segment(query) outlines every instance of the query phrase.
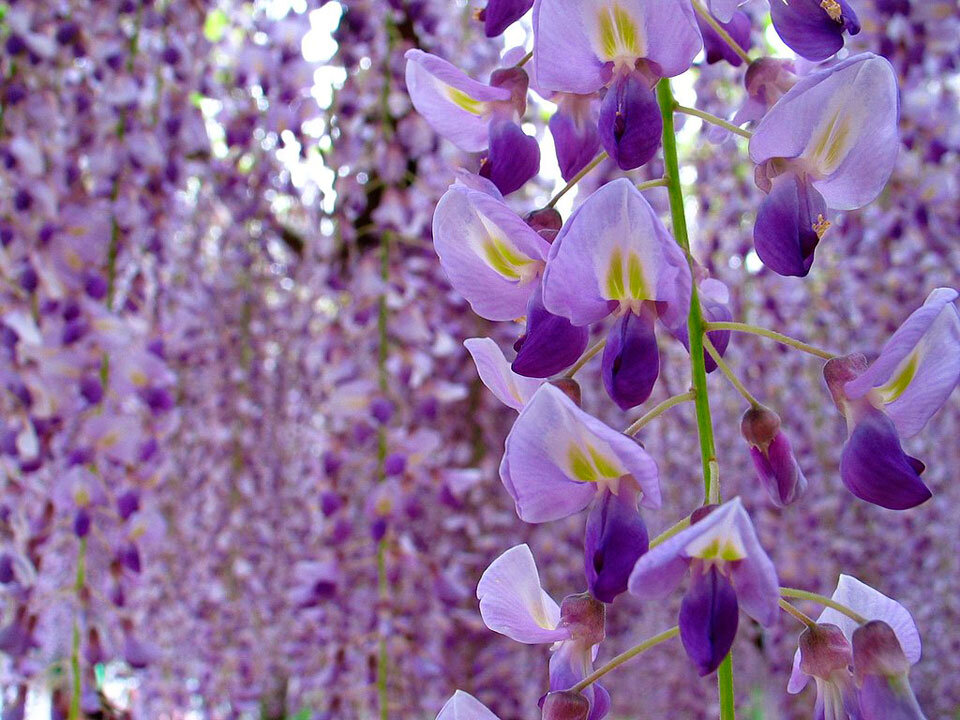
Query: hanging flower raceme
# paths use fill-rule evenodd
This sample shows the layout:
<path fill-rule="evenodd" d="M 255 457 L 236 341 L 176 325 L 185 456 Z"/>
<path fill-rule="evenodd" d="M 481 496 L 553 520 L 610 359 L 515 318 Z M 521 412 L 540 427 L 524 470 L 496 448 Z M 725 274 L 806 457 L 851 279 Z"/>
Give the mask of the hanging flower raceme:
<path fill-rule="evenodd" d="M 958 292 L 948 288 L 938 288 L 929 295 L 923 306 L 914 312 L 888 341 L 875 361 L 868 365 L 866 357 L 859 353 L 829 360 L 824 367 L 824 376 L 837 408 L 846 419 L 849 436 L 841 458 L 841 480 L 857 497 L 891 509 L 909 509 L 929 499 L 932 494 L 920 478 L 924 464 L 903 452 L 899 436 L 909 437 L 919 432 L 930 418 L 944 403 L 960 381 L 960 316 L 954 303 Z"/>
<path fill-rule="evenodd" d="M 639 494 L 641 506 L 659 508 L 661 498 L 657 467 L 652 457 L 633 439 L 607 426 L 581 409 L 560 389 L 550 384 L 543 384 L 521 412 L 506 439 L 504 455 L 500 467 L 501 480 L 516 504 L 518 516 L 526 522 L 537 523 L 560 519 L 581 511 L 604 492 Z"/>
<path fill-rule="evenodd" d="M 540 156 L 538 141 L 523 132 L 518 123 L 525 111 L 528 77 L 521 68 L 512 67 L 494 71 L 489 86 L 474 80 L 446 60 L 413 48 L 406 53 L 406 84 L 412 103 L 416 109 L 438 133 L 468 152 L 488 151 L 481 163 L 480 174 L 490 179 L 504 195 L 515 191 L 538 172 Z"/>
<path fill-rule="evenodd" d="M 717 668 L 732 646 L 738 624 L 739 608 L 763 625 L 770 626 L 777 620 L 779 596 L 777 575 L 772 563 L 760 544 L 750 520 L 738 497 L 720 506 L 707 506 L 693 513 L 690 526 L 640 557 L 629 578 L 629 591 L 641 598 L 653 600 L 666 596 L 678 586 L 689 568 L 692 581 L 681 605 L 679 620 L 681 641 L 701 675 L 708 674 Z"/>
<path fill-rule="evenodd" d="M 678 75 L 688 69 L 702 45 L 692 6 L 682 0 L 664 0 L 655 3 L 633 0 L 537 0 L 534 7 L 534 59 L 538 85 L 546 90 L 590 94 L 606 88 L 600 109 L 599 134 L 604 148 L 622 170 L 640 167 L 651 159 L 659 145 L 663 121 L 652 88 L 660 78 Z"/>
<path fill-rule="evenodd" d="M 544 717 L 560 718 L 560 708 L 581 705 L 567 697 L 550 699 L 550 695 L 568 690 L 592 672 L 596 648 L 604 638 L 604 606 L 586 594 L 569 595 L 559 606 L 542 587 L 534 558 L 527 544 L 521 544 L 506 551 L 483 572 L 477 588 L 481 617 L 488 628 L 519 642 L 528 644 L 555 643 L 550 662 L 550 692 L 544 700 Z M 591 684 L 582 695 L 588 703 L 590 720 L 600 720 L 609 708 L 609 697 L 602 687 Z"/>
<path fill-rule="evenodd" d="M 921 658 L 921 642 L 917 627 L 909 612 L 899 603 L 849 575 L 840 575 L 832 600 L 862 616 L 867 622 L 861 625 L 847 615 L 828 607 L 817 617 L 817 630 L 807 630 L 801 636 L 787 689 L 792 695 L 801 692 L 813 677 L 817 686 L 816 716 L 844 720 L 884 720 L 888 718 L 915 720 L 923 717 L 906 677 L 910 666 Z"/>
<path fill-rule="evenodd" d="M 501 195 L 491 183 L 475 176 L 469 179 L 461 176 L 440 199 L 433 218 L 433 241 L 442 266 L 452 285 L 469 302 L 475 313 L 490 320 L 513 320 L 523 315 L 543 269 L 549 245 L 538 233 L 531 228 L 504 203 Z"/>
<path fill-rule="evenodd" d="M 826 209 L 853 210 L 872 202 L 881 192 L 893 169 L 899 145 L 898 123 L 899 103 L 895 73 L 887 59 L 866 52 L 805 78 L 792 87 L 759 123 L 750 141 L 750 158 L 757 164 L 756 184 L 768 194 L 758 211 L 753 238 L 757 253 L 767 267 L 784 276 L 806 276 L 812 264 L 815 250 L 830 224 L 826 219 Z"/>
<path fill-rule="evenodd" d="M 544 304 L 550 312 L 568 318 L 574 325 L 585 326 L 615 313 L 617 320 L 610 329 L 603 355 L 602 371 L 605 388 L 612 399 L 624 410 L 643 403 L 650 396 L 659 373 L 659 353 L 654 332 L 654 322 L 658 317 L 669 327 L 677 327 L 689 310 L 691 275 L 686 256 L 668 233 L 652 208 L 628 179 L 618 179 L 601 187 L 575 211 L 552 244 L 543 281 Z"/>
<path fill-rule="evenodd" d="M 854 36 L 860 32 L 860 24 L 856 14 L 850 4 L 845 0 L 782 0 L 770 3 L 772 24 L 785 44 L 801 56 L 812 61 L 822 61 L 837 53 L 844 45 L 844 32 Z"/>

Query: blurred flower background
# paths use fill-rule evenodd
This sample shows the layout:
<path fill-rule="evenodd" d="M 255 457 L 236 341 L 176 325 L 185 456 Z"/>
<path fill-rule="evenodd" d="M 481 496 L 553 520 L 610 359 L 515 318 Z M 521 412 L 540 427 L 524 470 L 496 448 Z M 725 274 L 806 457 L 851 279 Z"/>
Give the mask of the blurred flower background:
<path fill-rule="evenodd" d="M 482 387 L 462 341 L 480 335 L 510 346 L 520 330 L 479 320 L 446 282 L 430 238 L 433 209 L 460 167 L 476 172 L 479 160 L 439 138 L 411 106 L 404 83 L 404 51 L 420 47 L 485 80 L 507 52 L 533 47 L 528 17 L 494 41 L 484 37 L 473 0 L 212 1 L 208 0 L 22 0 L 0 3 L 0 606 L 0 678 L 3 718 L 375 718 L 385 701 L 391 718 L 432 718 L 456 686 L 468 690 L 504 718 L 534 718 L 546 681 L 547 647 L 518 645 L 485 629 L 477 611 L 476 580 L 494 557 L 521 541 L 533 548 L 546 589 L 556 597 L 583 590 L 583 517 L 537 526 L 520 523 L 496 473 L 513 415 Z M 875 351 L 934 287 L 957 285 L 960 253 L 960 17 L 955 0 L 862 0 L 855 5 L 863 28 L 844 52 L 868 50 L 889 58 L 899 76 L 902 144 L 893 177 L 879 201 L 837 219 L 808 279 L 784 278 L 765 270 L 752 248 L 751 231 L 761 196 L 741 139 L 717 139 L 693 117 L 679 130 L 680 157 L 694 256 L 730 288 L 733 317 L 791 334 L 837 352 Z M 786 509 L 775 508 L 757 480 L 739 430 L 742 400 L 721 378 L 709 378 L 726 493 L 743 497 L 784 584 L 830 594 L 841 571 L 852 574 L 902 602 L 914 614 L 925 645 L 910 677 L 929 718 L 960 717 L 960 523 L 960 408 L 955 397 L 905 449 L 925 459 L 933 500 L 903 514 L 859 502 L 842 488 L 837 470 L 845 429 L 823 382 L 820 363 L 753 336 L 733 337 L 726 357 L 761 401 L 780 413 L 810 485 L 806 496 Z M 717 716 L 714 682 L 700 678 L 676 646 L 665 645 L 606 678 L 615 718 Z M 736 685 L 743 718 L 810 717 L 811 697 L 785 694 L 798 630 L 784 621 L 770 631 L 744 619 L 737 643 Z M 694 414 L 681 408 L 651 426 L 643 438 L 663 477 L 664 510 L 647 518 L 652 536 L 682 517 L 702 494 Z M 742 69 L 699 61 L 676 85 L 681 102 L 728 118 L 743 103 Z M 541 174 L 509 200 L 520 213 L 542 206 L 563 185 L 546 122 L 556 107 L 539 98 L 528 107 L 522 128 L 541 139 Z M 667 626 L 677 611 L 623 596 L 609 609 L 607 653 L 619 651 Z M 684 390 L 688 381 L 684 350 L 667 339 L 653 403 Z M 633 419 L 603 403 L 598 358 L 581 372 L 585 408 L 616 428 Z M 765 1 L 749 1 L 754 46 L 789 57 L 770 25 Z M 609 160 L 557 204 L 564 217 L 598 185 L 622 174 Z M 662 217 L 668 214 L 666 190 L 647 194 Z M 643 177 L 661 176 L 656 158 Z"/>

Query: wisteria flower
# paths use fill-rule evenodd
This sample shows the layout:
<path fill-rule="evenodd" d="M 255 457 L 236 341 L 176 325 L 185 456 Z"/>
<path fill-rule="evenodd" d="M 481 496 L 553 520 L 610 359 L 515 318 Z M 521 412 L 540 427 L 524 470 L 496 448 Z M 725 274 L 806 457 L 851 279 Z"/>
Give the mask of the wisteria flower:
<path fill-rule="evenodd" d="M 806 490 L 807 481 L 799 466 L 788 438 L 781 430 L 780 417 L 767 407 L 759 406 L 749 408 L 741 418 L 741 434 L 750 446 L 750 452 L 758 477 L 775 505 L 781 507 L 790 504 L 799 498 Z"/>
<path fill-rule="evenodd" d="M 496 191 L 484 192 L 458 181 L 451 186 L 438 203 L 433 220 L 433 241 L 442 266 L 454 288 L 464 296 L 477 314 L 491 320 L 512 320 L 522 316 L 544 266 L 549 244 L 509 208 Z"/>
<path fill-rule="evenodd" d="M 844 32 L 854 36 L 860 32 L 860 24 L 856 14 L 847 0 L 779 0 L 770 3 L 772 23 L 778 34 L 787 46 L 806 59 L 813 61 L 825 60 L 839 51 L 844 45 Z"/>
<path fill-rule="evenodd" d="M 581 409 L 560 389 L 550 384 L 543 384 L 521 412 L 507 437 L 499 475 L 510 496 L 514 499 L 519 517 L 526 522 L 539 523 L 566 517 L 582 510 L 598 495 L 608 489 L 615 494 L 630 485 L 640 492 L 640 505 L 652 508 L 659 507 L 661 500 L 657 467 L 652 457 L 633 439 L 607 426 Z"/>
<path fill-rule="evenodd" d="M 464 341 L 464 345 L 474 360 L 480 379 L 496 398 L 509 407 L 520 411 L 544 381 L 540 379 L 526 377 L 515 373 L 494 340 L 487 338 L 470 338 Z"/>
<path fill-rule="evenodd" d="M 651 159 L 659 145 L 662 121 L 652 88 L 661 77 L 672 77 L 687 70 L 702 45 L 692 6 L 681 0 L 665 0 L 655 3 L 632 0 L 617 2 L 610 0 L 538 0 L 534 7 L 534 60 L 538 85 L 546 90 L 588 94 L 607 88 L 600 108 L 599 133 L 604 148 L 622 170 L 637 168 Z"/>
<path fill-rule="evenodd" d="M 629 591 L 640 598 L 654 600 L 666 596 L 678 586 L 689 569 L 692 581 L 681 605 L 679 620 L 680 636 L 687 653 L 703 676 L 717 668 L 731 647 L 737 630 L 739 608 L 763 625 L 770 626 L 777 620 L 779 597 L 778 580 L 773 564 L 759 543 L 751 521 L 738 497 L 719 506 L 708 507 L 693 516 L 692 525 L 640 557 L 629 578 Z"/>
<path fill-rule="evenodd" d="M 827 230 L 826 209 L 851 210 L 867 205 L 879 195 L 891 174 L 899 145 L 898 123 L 899 103 L 895 72 L 887 59 L 865 52 L 799 81 L 779 100 L 758 125 L 750 141 L 750 157 L 757 165 L 757 184 L 768 193 L 757 214 L 754 236 L 756 251 L 766 266 L 782 275 L 805 276 L 810 270 L 817 245 Z"/>
<path fill-rule="evenodd" d="M 683 252 L 670 236 L 649 204 L 628 179 L 618 179 L 601 187 L 574 212 L 551 246 L 543 281 L 543 303 L 550 312 L 566 317 L 575 325 L 588 325 L 614 313 L 618 318 L 610 330 L 603 356 L 603 381 L 609 395 L 623 410 L 638 405 L 649 397 L 659 373 L 659 354 L 654 333 L 654 321 L 659 317 L 669 328 L 679 325 L 688 312 L 691 283 L 690 268 Z"/>
<path fill-rule="evenodd" d="M 821 635 L 824 642 L 817 657 L 804 657 L 803 645 L 795 654 L 793 668 L 787 689 L 792 695 L 801 692 L 813 676 L 817 680 L 817 709 L 824 708 L 828 717 L 874 720 L 891 716 L 867 710 L 876 695 L 868 686 L 864 697 L 863 677 L 857 679 L 858 691 L 852 689 L 852 678 L 848 666 L 853 665 L 856 671 L 856 634 L 862 627 L 850 617 L 832 608 L 825 608 L 817 619 L 818 625 L 832 630 L 823 630 Z M 896 674 L 905 674 L 907 668 L 919 661 L 921 654 L 921 640 L 915 623 L 909 612 L 899 603 L 850 575 L 841 574 L 831 599 L 855 612 L 868 621 L 881 621 L 891 630 L 906 667 L 898 667 Z M 833 648 L 834 659 L 830 660 L 824 651 Z M 859 704 L 850 697 L 854 692 L 859 692 Z M 922 716 L 906 714 L 894 717 L 913 718 Z M 862 705 L 866 715 L 856 714 Z M 883 644 L 889 647 L 892 643 L 886 640 Z M 861 667 L 865 655 L 861 652 Z M 830 674 L 823 673 L 829 667 Z"/>

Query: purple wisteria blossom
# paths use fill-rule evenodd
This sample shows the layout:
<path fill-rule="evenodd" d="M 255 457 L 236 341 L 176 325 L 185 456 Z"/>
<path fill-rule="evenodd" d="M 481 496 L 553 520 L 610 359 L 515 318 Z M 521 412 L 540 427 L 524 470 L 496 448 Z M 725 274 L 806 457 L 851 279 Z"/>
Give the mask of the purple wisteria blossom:
<path fill-rule="evenodd" d="M 772 23 L 782 40 L 795 52 L 808 60 L 817 61 L 825 60 L 839 51 L 844 45 L 844 33 L 855 35 L 860 32 L 860 24 L 854 9 L 847 0 L 779 0 L 770 3 Z"/>
<path fill-rule="evenodd" d="M 750 141 L 750 157 L 757 164 L 756 182 L 768 195 L 759 208 L 754 233 L 755 249 L 766 266 L 782 275 L 804 276 L 810 271 L 816 247 L 828 229 L 826 209 L 853 210 L 872 202 L 881 192 L 891 174 L 899 145 L 899 99 L 895 74 L 888 60 L 865 52 L 805 78 L 792 87 L 760 121 Z"/>

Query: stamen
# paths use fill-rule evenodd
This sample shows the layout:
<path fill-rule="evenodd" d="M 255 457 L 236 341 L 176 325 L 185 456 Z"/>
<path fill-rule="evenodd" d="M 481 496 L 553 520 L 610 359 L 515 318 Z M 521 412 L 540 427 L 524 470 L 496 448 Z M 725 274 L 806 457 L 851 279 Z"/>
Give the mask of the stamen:
<path fill-rule="evenodd" d="M 831 225 L 829 221 L 825 219 L 822 214 L 818 214 L 816 222 L 812 224 L 812 229 L 816 232 L 818 239 L 822 239 L 824 235 Z"/>
<path fill-rule="evenodd" d="M 842 8 L 838 0 L 821 0 L 820 7 L 827 13 L 830 18 L 836 22 L 842 22 Z"/>

